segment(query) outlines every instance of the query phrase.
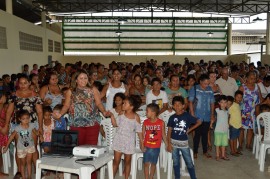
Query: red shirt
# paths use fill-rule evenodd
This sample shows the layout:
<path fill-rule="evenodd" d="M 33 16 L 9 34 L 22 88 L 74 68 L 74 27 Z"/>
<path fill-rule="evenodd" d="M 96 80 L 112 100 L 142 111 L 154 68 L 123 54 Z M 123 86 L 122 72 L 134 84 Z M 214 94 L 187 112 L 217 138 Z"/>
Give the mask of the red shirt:
<path fill-rule="evenodd" d="M 144 146 L 150 148 L 160 148 L 162 139 L 162 135 L 163 121 L 161 119 L 157 119 L 157 121 L 153 123 L 150 119 L 146 119 L 143 124 L 145 128 L 145 131 Z"/>

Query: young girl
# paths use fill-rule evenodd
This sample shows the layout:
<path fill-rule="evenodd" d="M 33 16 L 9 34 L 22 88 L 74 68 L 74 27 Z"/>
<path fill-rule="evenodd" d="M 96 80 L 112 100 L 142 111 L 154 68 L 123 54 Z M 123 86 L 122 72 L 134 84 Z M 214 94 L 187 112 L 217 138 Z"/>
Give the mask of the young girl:
<path fill-rule="evenodd" d="M 29 77 L 31 84 L 30 89 L 35 92 L 38 93 L 39 93 L 40 89 L 40 87 L 38 83 L 38 79 L 39 81 L 38 76 L 38 75 L 33 73 L 33 75 L 32 73 Z"/>
<path fill-rule="evenodd" d="M 52 110 L 50 106 L 47 106 L 43 108 L 43 134 L 42 147 L 45 153 L 51 152 L 50 151 L 51 139 L 52 131 L 54 128 L 54 122 L 51 116 L 52 112 Z"/>
<path fill-rule="evenodd" d="M 115 93 L 113 105 L 113 109 L 110 110 L 110 112 L 114 115 L 115 119 L 120 115 L 118 114 L 122 114 L 123 112 L 123 104 L 125 97 L 124 93 L 117 93 L 116 95 Z"/>
<path fill-rule="evenodd" d="M 147 119 L 144 121 L 143 126 L 144 146 L 145 148 L 143 156 L 144 168 L 145 179 L 153 179 L 155 172 L 156 168 L 156 164 L 157 164 L 160 151 L 160 149 L 162 138 L 165 143 L 166 147 L 167 146 L 167 142 L 164 123 L 162 120 L 157 118 L 157 117 L 159 113 L 159 106 L 156 104 L 152 103 L 148 105 L 147 106 L 146 111 Z M 149 166 L 150 168 L 150 173 L 149 170 Z"/>
<path fill-rule="evenodd" d="M 228 121 L 229 117 L 227 107 L 227 98 L 225 95 L 221 95 L 219 99 L 219 105 L 220 107 L 215 109 L 215 111 L 217 115 L 217 121 L 214 133 L 214 139 L 215 137 L 214 143 L 216 147 L 216 160 L 218 161 L 219 159 L 228 160 L 229 160 L 225 153 L 225 147 L 228 146 L 228 134 L 229 126 Z M 221 158 L 220 155 L 220 148 L 221 150 Z M 212 129 L 212 124 L 214 123 L 211 123 L 211 127 Z"/>
<path fill-rule="evenodd" d="M 35 129 L 35 125 L 32 123 L 30 123 L 30 115 L 28 111 L 26 110 L 20 110 L 18 116 L 20 123 L 15 129 L 11 135 L 10 136 L 6 147 L 4 147 L 4 152 L 6 152 L 11 142 L 15 139 L 17 140 L 16 148 L 17 150 L 17 155 L 20 161 L 20 165 L 21 169 L 20 168 L 21 174 L 23 179 L 29 178 L 33 178 L 31 177 L 32 171 L 32 163 L 33 153 L 35 152 L 35 148 L 33 136 L 38 134 L 37 130 Z M 25 166 L 27 166 L 27 172 L 25 172 Z"/>
<path fill-rule="evenodd" d="M 140 122 L 140 118 L 136 112 L 140 106 L 141 102 L 141 100 L 139 96 L 132 95 L 129 97 L 127 97 L 124 101 L 122 109 L 123 109 L 124 113 L 119 115 L 117 119 L 116 120 L 114 116 L 111 112 L 111 118 L 113 126 L 118 127 L 113 143 L 112 148 L 114 151 L 113 172 L 114 176 L 115 176 L 118 170 L 119 164 L 120 163 L 122 154 L 124 154 L 125 167 L 124 172 L 125 179 L 128 179 L 130 174 L 131 166 L 131 160 L 132 156 L 135 152 L 135 138 L 136 132 L 139 136 L 141 149 L 143 150 L 142 131 L 141 125 Z"/>

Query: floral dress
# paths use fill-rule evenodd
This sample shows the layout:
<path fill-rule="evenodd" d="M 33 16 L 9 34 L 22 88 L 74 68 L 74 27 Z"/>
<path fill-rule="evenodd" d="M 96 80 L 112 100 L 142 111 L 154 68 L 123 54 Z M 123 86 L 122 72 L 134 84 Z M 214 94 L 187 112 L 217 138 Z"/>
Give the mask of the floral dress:
<path fill-rule="evenodd" d="M 124 114 L 117 117 L 119 118 L 116 119 L 117 123 L 117 131 L 114 138 L 112 148 L 113 150 L 124 153 L 125 154 L 131 154 L 135 153 L 135 146 L 136 132 L 142 132 L 142 129 L 141 124 L 138 123 L 136 119 L 131 119 L 127 118 Z"/>
<path fill-rule="evenodd" d="M 34 96 L 26 98 L 19 97 L 15 95 L 12 95 L 8 101 L 10 103 L 14 103 L 15 108 L 14 113 L 14 117 L 12 121 L 14 123 L 18 123 L 18 119 L 16 119 L 17 113 L 21 110 L 26 110 L 30 113 L 30 117 L 31 123 L 33 123 L 35 124 L 35 128 L 38 129 L 38 117 L 36 109 L 36 105 L 38 104 L 42 105 L 43 103 L 40 97 L 38 96 Z"/>
<path fill-rule="evenodd" d="M 251 129 L 253 128 L 253 122 L 256 117 L 255 116 L 255 106 L 260 103 L 259 94 L 259 89 L 257 85 L 255 85 L 255 89 L 252 91 L 245 85 L 243 83 L 244 92 L 242 108 L 242 124 L 244 128 Z"/>
<path fill-rule="evenodd" d="M 0 133 L 0 148 L 7 145 L 8 139 L 8 135 L 3 135 L 5 134 Z M 5 123 L 4 120 L 1 119 L 5 119 L 6 115 L 6 112 L 3 108 L 0 114 L 0 119 L 1 117 L 0 123 L 0 127 L 5 127 Z"/>
<path fill-rule="evenodd" d="M 71 105 L 69 111 L 69 121 L 68 119 L 69 126 L 76 127 L 88 127 L 96 125 L 97 123 L 100 124 L 101 120 L 98 109 L 95 103 L 93 88 L 80 89 L 76 88 L 76 90 L 72 92 L 71 101 Z"/>

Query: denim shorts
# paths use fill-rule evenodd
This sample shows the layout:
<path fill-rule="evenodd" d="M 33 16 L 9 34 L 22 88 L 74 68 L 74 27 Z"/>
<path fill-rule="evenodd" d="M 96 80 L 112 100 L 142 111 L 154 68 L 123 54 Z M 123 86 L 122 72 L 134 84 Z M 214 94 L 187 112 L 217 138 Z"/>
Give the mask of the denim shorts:
<path fill-rule="evenodd" d="M 240 134 L 240 129 L 237 129 L 232 126 L 230 126 L 229 129 L 230 136 L 230 140 L 233 140 L 238 138 Z"/>
<path fill-rule="evenodd" d="M 146 163 L 156 164 L 154 165 L 158 164 L 157 163 L 160 151 L 160 148 L 150 148 L 146 147 L 146 149 L 143 155 L 143 162 Z"/>

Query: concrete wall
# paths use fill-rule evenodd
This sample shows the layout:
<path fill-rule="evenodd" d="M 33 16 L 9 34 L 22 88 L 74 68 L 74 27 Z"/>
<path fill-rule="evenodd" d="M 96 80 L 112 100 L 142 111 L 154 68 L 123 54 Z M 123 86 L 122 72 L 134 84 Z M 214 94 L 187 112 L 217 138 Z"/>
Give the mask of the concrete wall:
<path fill-rule="evenodd" d="M 178 63 L 183 64 L 184 60 L 185 57 L 188 57 L 190 61 L 197 63 L 202 59 L 206 61 L 215 61 L 219 60 L 223 61 L 226 60 L 227 56 L 225 55 L 214 56 L 214 55 L 203 56 L 198 56 L 64 56 L 62 61 L 60 61 L 64 64 L 65 63 L 73 63 L 77 61 L 81 61 L 84 63 L 89 63 L 93 62 L 95 63 L 99 62 L 105 65 L 106 66 L 113 61 L 122 62 L 127 62 L 135 64 L 142 62 L 144 62 L 151 59 L 157 60 L 160 65 L 165 61 L 169 61 L 172 63 Z"/>
<path fill-rule="evenodd" d="M 48 52 L 48 39 L 56 40 L 57 41 L 62 42 L 62 36 L 50 30 L 40 27 L 36 26 L 33 24 L 17 17 L 0 10 L 0 26 L 5 27 L 7 34 L 7 41 L 8 49 L 0 49 L 0 75 L 7 73 L 8 74 L 21 72 L 23 64 L 29 64 L 31 70 L 34 63 L 39 65 L 43 65 L 48 63 L 48 56 L 51 55 L 53 60 L 61 60 L 63 56 L 61 53 Z M 42 37 L 43 43 L 43 52 L 28 51 L 24 50 L 20 50 L 19 37 L 19 31 L 33 35 L 37 36 Z"/>
<path fill-rule="evenodd" d="M 270 55 L 263 55 L 262 58 L 262 62 L 263 64 L 267 64 L 270 65 Z"/>

